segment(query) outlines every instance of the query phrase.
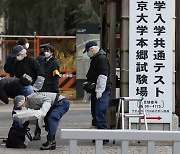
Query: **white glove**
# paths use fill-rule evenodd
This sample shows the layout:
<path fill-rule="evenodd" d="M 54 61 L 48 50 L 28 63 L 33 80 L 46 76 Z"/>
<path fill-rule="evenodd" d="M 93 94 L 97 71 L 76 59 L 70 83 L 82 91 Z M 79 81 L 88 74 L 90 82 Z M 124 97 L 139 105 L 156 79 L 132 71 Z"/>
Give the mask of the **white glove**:
<path fill-rule="evenodd" d="M 38 91 L 42 88 L 45 78 L 41 76 L 38 76 L 33 86 L 34 91 Z"/>
<path fill-rule="evenodd" d="M 102 97 L 102 93 L 96 92 L 96 98 L 98 99 Z"/>
<path fill-rule="evenodd" d="M 96 98 L 98 99 L 102 97 L 102 93 L 105 91 L 107 80 L 107 76 L 103 75 L 99 75 L 97 80 L 95 92 L 96 92 Z"/>

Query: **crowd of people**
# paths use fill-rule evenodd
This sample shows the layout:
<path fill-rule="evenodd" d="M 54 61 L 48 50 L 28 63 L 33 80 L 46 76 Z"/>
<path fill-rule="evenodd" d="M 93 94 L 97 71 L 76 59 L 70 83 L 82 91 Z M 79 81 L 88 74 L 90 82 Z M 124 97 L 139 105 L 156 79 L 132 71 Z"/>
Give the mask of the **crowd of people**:
<path fill-rule="evenodd" d="M 14 99 L 14 107 L 12 113 L 13 118 L 13 122 L 12 126 L 9 131 L 7 140 L 5 140 L 7 148 L 26 148 L 25 139 L 25 135 L 29 134 L 29 140 L 41 140 L 41 131 L 43 120 L 45 125 L 45 129 L 47 132 L 47 142 L 44 143 L 40 149 L 43 150 L 48 150 L 55 149 L 56 147 L 55 137 L 59 122 L 62 116 L 68 111 L 69 107 L 69 101 L 64 97 L 59 94 L 59 79 L 60 75 L 59 70 L 59 60 L 55 56 L 55 50 L 53 46 L 49 44 L 45 44 L 41 46 L 41 54 L 36 58 L 29 56 L 28 52 L 29 44 L 27 38 L 20 38 L 17 44 L 10 53 L 7 58 L 4 68 L 5 72 L 10 74 L 10 78 L 4 78 L 0 80 L 0 99 L 6 104 L 8 104 L 10 98 Z M 34 124 L 35 123 L 36 127 L 34 133 L 28 133 L 30 124 Z"/>
<path fill-rule="evenodd" d="M 25 136 L 28 136 L 29 140 L 41 140 L 41 131 L 43 124 L 47 133 L 47 141 L 39 148 L 42 150 L 52 150 L 56 149 L 56 143 L 55 138 L 60 119 L 69 110 L 70 104 L 69 100 L 59 93 L 59 81 L 60 75 L 59 71 L 60 69 L 59 60 L 55 56 L 55 50 L 53 46 L 49 44 L 40 45 L 41 51 L 38 57 L 34 58 L 28 55 L 29 44 L 27 38 L 21 38 L 8 56 L 4 68 L 5 71 L 10 74 L 10 78 L 4 78 L 0 80 L 0 98 L 4 103 L 8 104 L 10 98 L 14 99 L 14 106 L 12 112 L 13 121 L 12 126 L 9 131 L 7 140 L 5 140 L 7 148 L 26 148 L 25 140 Z M 106 114 L 108 107 L 109 97 L 111 92 L 110 71 L 110 65 L 105 52 L 99 47 L 97 43 L 93 41 L 89 41 L 85 46 L 84 55 L 86 52 L 91 60 L 89 69 L 86 76 L 88 81 L 83 86 L 84 90 L 91 94 L 91 112 L 93 125 L 98 129 L 107 129 L 106 122 Z M 28 127 L 33 124 L 35 129 Z M 109 140 L 104 140 L 103 143 L 106 144 Z M 30 128 L 33 131 L 29 131 Z"/>

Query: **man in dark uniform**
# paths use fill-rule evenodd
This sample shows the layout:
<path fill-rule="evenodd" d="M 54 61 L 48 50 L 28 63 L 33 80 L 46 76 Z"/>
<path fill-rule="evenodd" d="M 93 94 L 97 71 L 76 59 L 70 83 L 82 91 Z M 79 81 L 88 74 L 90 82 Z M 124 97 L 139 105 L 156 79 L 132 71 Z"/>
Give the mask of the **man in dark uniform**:
<path fill-rule="evenodd" d="M 46 45 L 44 48 L 44 57 L 45 55 L 44 64 L 41 66 L 43 66 L 45 74 L 45 79 L 42 89 L 39 91 L 46 92 L 52 92 L 59 93 L 59 79 L 60 77 L 59 68 L 60 70 L 59 65 L 59 61 L 55 56 L 55 52 L 54 54 L 55 50 L 54 47 L 51 45 Z"/>
<path fill-rule="evenodd" d="M 45 44 L 40 47 L 44 48 L 44 58 L 43 60 L 41 59 L 41 63 L 40 61 L 41 66 L 44 70 L 45 74 L 45 80 L 42 89 L 39 91 L 44 92 L 50 92 L 59 93 L 59 79 L 60 75 L 59 70 L 59 60 L 57 59 L 56 58 L 54 54 L 55 50 L 53 46 L 49 44 Z M 36 128 L 35 135 L 33 138 L 33 140 L 40 140 L 41 138 L 41 130 L 37 124 Z"/>
<path fill-rule="evenodd" d="M 106 56 L 104 51 L 98 47 L 97 43 L 93 41 L 91 41 L 86 44 L 85 49 L 83 53 L 87 53 L 91 60 L 89 69 L 86 76 L 87 77 L 87 81 L 91 83 L 94 83 L 95 85 L 94 89 L 91 89 L 91 113 L 94 121 L 97 127 L 97 129 L 107 129 L 106 122 L 106 114 L 108 107 L 109 97 L 110 95 L 111 83 L 109 79 L 110 71 L 110 65 L 108 60 Z M 108 140 L 104 140 L 103 142 L 104 144 L 108 142 Z"/>
<path fill-rule="evenodd" d="M 48 44 L 44 44 L 40 45 L 40 52 L 37 58 L 36 58 L 39 62 L 41 66 L 41 67 L 45 68 L 44 67 L 45 53 L 44 55 L 45 49 L 44 48 L 48 45 L 50 45 L 50 43 L 46 43 Z"/>

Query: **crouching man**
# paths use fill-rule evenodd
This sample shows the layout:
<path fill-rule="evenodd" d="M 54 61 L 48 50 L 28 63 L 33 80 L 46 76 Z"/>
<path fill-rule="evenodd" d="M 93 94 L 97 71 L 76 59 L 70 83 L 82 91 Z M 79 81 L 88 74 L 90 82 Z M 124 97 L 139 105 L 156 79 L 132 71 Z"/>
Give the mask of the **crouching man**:
<path fill-rule="evenodd" d="M 26 101 L 24 96 L 20 95 L 15 97 L 14 101 L 14 105 L 18 109 L 14 110 L 13 118 L 17 120 L 21 120 L 22 123 L 25 123 L 25 121 L 33 120 L 38 119 L 39 125 L 41 128 L 42 124 L 44 118 L 45 125 L 45 129 L 48 133 L 47 138 L 47 142 L 43 143 L 41 148 L 39 149 L 44 150 L 52 150 L 56 149 L 56 145 L 55 136 L 58 128 L 59 122 L 63 115 L 69 110 L 69 106 L 70 104 L 68 100 L 63 96 L 55 93 L 47 92 L 41 92 L 37 93 L 32 93 L 31 95 L 27 96 Z M 13 142 L 14 138 L 10 138 L 9 136 L 13 136 L 8 134 L 8 139 L 6 145 L 6 147 L 10 148 L 14 148 L 14 146 L 7 144 L 9 143 L 14 143 L 15 141 Z"/>

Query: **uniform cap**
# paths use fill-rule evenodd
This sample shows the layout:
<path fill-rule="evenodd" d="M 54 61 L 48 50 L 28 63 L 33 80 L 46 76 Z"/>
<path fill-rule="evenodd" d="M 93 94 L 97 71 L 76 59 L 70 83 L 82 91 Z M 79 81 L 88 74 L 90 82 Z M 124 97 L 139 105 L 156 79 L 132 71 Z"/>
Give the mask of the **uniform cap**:
<path fill-rule="evenodd" d="M 48 44 L 44 47 L 44 51 L 45 50 L 49 49 L 53 54 L 55 50 L 53 46 Z"/>
<path fill-rule="evenodd" d="M 51 44 L 49 43 L 45 44 L 41 44 L 40 47 L 40 48 L 44 48 L 43 49 L 47 46 Z"/>

